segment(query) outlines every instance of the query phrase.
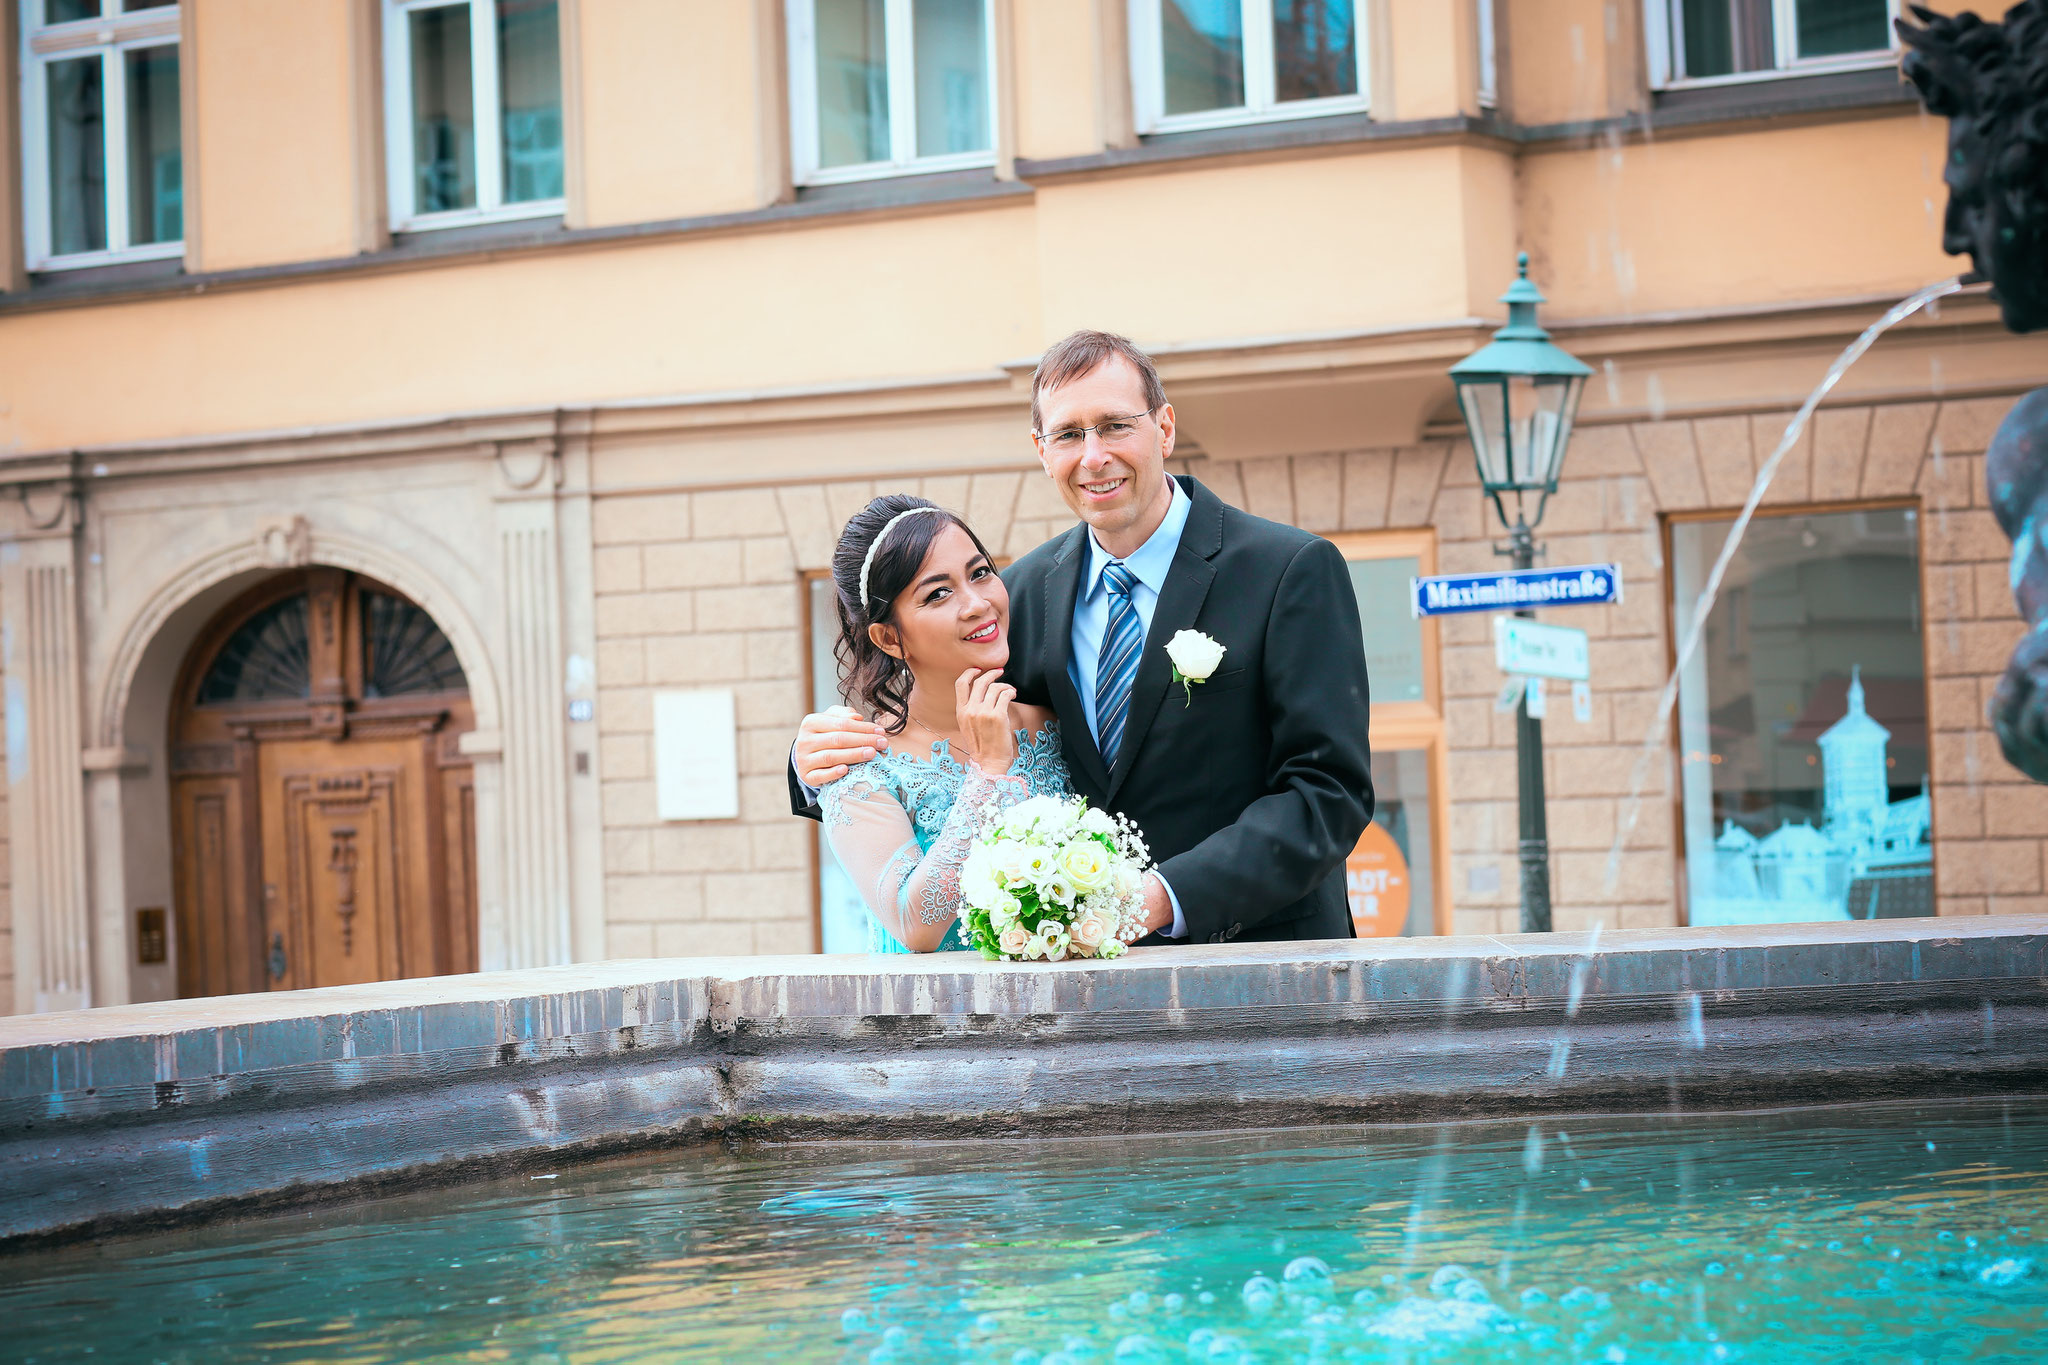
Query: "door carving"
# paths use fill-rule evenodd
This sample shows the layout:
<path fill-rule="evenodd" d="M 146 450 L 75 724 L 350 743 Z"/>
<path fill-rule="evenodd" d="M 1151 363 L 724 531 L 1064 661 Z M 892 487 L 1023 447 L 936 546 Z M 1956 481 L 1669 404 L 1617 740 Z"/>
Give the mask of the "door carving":
<path fill-rule="evenodd" d="M 475 970 L 476 923 L 472 771 L 455 741 L 474 724 L 465 682 L 446 638 L 419 607 L 375 581 L 326 568 L 283 575 L 233 603 L 203 635 L 180 676 L 170 738 L 179 989 L 186 996 L 344 984 Z"/>

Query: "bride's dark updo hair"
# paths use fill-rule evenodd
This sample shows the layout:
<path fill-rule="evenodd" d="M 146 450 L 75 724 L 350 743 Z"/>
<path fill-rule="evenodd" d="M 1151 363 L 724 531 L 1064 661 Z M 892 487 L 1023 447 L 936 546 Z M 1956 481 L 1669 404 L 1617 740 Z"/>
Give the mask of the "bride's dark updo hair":
<path fill-rule="evenodd" d="M 868 626 L 891 621 L 895 598 L 912 582 L 932 546 L 948 526 L 959 526 L 985 557 L 989 551 L 962 518 L 920 497 L 904 494 L 878 496 L 847 522 L 835 549 L 831 564 L 841 634 L 834 652 L 840 667 L 841 688 L 850 703 L 878 717 L 888 733 L 899 733 L 908 721 L 908 701 L 914 677 L 906 665 L 874 644 Z M 886 527 L 888 533 L 869 564 L 869 551 Z M 866 607 L 862 602 L 862 567 L 867 562 Z M 901 514 L 919 508 L 933 509 L 895 521 Z"/>

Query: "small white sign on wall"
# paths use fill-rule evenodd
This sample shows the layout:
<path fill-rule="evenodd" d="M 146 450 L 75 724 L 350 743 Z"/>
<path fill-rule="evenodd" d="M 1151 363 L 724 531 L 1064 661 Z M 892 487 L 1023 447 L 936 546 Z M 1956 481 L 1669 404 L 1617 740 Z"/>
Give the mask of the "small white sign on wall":
<path fill-rule="evenodd" d="M 664 821 L 730 819 L 739 816 L 736 729 L 734 695 L 730 688 L 656 692 L 653 698 L 654 742 L 658 817 Z"/>

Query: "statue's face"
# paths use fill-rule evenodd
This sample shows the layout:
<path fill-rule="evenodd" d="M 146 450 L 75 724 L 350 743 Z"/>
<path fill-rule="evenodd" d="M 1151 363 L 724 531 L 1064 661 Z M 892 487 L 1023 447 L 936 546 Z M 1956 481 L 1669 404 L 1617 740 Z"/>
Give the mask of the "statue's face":
<path fill-rule="evenodd" d="M 1990 150 L 1974 115 L 1958 114 L 1950 117 L 1949 160 L 1943 177 L 1951 192 L 1944 223 L 1943 247 L 1949 254 L 1970 256 L 1977 271 L 1990 280 L 2007 328 L 2020 333 L 2048 328 L 2048 262 L 2043 256 L 2044 238 L 2048 238 L 2048 224 L 2015 221 L 1995 187 L 1986 184 L 1985 163 Z"/>

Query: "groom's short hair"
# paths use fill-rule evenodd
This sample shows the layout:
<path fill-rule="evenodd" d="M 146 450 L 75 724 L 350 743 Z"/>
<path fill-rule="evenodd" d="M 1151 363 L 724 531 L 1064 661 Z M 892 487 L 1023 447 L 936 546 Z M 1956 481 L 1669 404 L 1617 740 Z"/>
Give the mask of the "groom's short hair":
<path fill-rule="evenodd" d="M 1153 360 L 1128 339 L 1116 334 L 1094 330 L 1079 330 L 1063 339 L 1045 352 L 1034 373 L 1031 397 L 1031 421 L 1034 434 L 1042 431 L 1040 396 L 1042 392 L 1091 373 L 1112 356 L 1118 356 L 1130 363 L 1141 376 L 1147 412 L 1156 412 L 1167 401 Z"/>

